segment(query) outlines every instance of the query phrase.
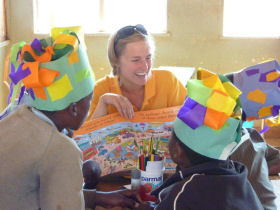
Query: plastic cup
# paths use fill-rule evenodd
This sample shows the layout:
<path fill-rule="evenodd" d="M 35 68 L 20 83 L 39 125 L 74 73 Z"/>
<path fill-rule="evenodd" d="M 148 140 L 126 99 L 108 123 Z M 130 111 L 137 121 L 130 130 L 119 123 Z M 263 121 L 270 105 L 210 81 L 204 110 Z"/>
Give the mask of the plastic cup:
<path fill-rule="evenodd" d="M 146 171 L 142 171 L 141 169 L 141 185 L 144 186 L 145 192 L 149 193 L 159 187 L 163 182 L 164 164 L 164 162 L 162 161 L 149 161 L 147 162 Z"/>
<path fill-rule="evenodd" d="M 136 169 L 132 169 L 134 170 L 131 170 L 131 189 L 134 190 L 138 190 L 141 184 L 141 174 L 140 170 Z"/>

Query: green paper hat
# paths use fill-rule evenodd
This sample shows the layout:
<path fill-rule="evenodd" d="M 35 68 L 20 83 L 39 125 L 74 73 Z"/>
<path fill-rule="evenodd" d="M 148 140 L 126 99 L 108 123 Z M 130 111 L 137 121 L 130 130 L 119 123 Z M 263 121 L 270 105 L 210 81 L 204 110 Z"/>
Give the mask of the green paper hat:
<path fill-rule="evenodd" d="M 12 46 L 12 52 L 16 52 L 18 56 L 11 55 L 10 59 L 11 63 L 11 74 L 10 72 L 11 83 L 10 87 L 11 91 L 8 101 L 13 103 L 18 94 L 16 92 L 20 87 L 19 102 L 24 92 L 28 93 L 27 97 L 30 105 L 40 110 L 53 111 L 63 110 L 68 107 L 71 103 L 79 101 L 90 94 L 93 90 L 95 84 L 93 75 L 86 52 L 75 33 L 68 30 L 63 33 L 61 33 L 54 39 L 51 37 L 42 40 L 34 39 L 30 45 L 24 43 L 15 45 L 16 50 L 14 50 Z"/>
<path fill-rule="evenodd" d="M 188 95 L 176 118 L 173 126 L 176 136 L 188 147 L 192 150 L 204 156 L 215 159 L 224 160 L 235 150 L 240 143 L 241 135 L 240 107 L 238 102 L 238 98 L 241 93 L 226 77 L 212 73 L 202 69 L 198 69 L 198 79 L 188 81 L 187 87 L 188 91 Z"/>

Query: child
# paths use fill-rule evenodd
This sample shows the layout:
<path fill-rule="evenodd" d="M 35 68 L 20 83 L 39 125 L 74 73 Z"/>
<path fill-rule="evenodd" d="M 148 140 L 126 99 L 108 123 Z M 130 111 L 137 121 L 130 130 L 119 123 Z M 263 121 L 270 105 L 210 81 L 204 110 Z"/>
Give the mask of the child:
<path fill-rule="evenodd" d="M 280 155 L 279 150 L 267 144 L 265 140 L 259 133 L 259 132 L 252 128 L 242 128 L 242 135 L 244 139 L 242 144 L 231 155 L 230 159 L 241 162 L 247 167 L 248 171 L 248 179 L 252 185 L 262 204 L 265 209 L 277 209 L 275 202 L 276 196 L 274 192 L 273 186 L 269 178 L 269 174 L 275 174 L 279 173 L 280 167 Z M 254 75 L 252 85 L 248 85 L 247 83 L 241 83 L 240 80 L 244 81 L 248 80 L 246 72 L 246 69 L 261 69 L 268 65 L 275 65 L 275 69 L 279 69 L 278 65 L 276 61 L 269 61 L 255 66 L 249 67 L 239 72 L 226 74 L 225 76 L 234 84 L 237 84 L 239 89 L 242 91 L 242 94 L 248 94 L 248 86 L 249 86 L 253 89 L 254 87 L 259 89 L 265 91 L 266 87 L 263 82 L 259 82 L 259 79 L 255 78 L 257 74 Z M 273 92 L 278 90 L 273 84 L 269 84 L 271 91 L 267 92 L 267 102 L 272 108 L 275 101 L 273 101 L 274 96 Z M 254 105 L 252 101 L 249 103 L 246 96 L 241 102 L 243 104 L 247 104 L 246 110 L 254 111 L 262 105 L 260 103 L 258 106 Z M 242 120 L 245 121 L 247 117 L 242 106 Z M 265 70 L 269 71 L 270 67 Z"/>
<path fill-rule="evenodd" d="M 240 93 L 225 77 L 212 74 L 205 77 L 200 80 L 192 80 L 188 82 L 188 97 L 180 110 L 174 123 L 172 135 L 169 141 L 169 149 L 171 157 L 178 166 L 178 171 L 161 185 L 163 186 L 151 193 L 159 198 L 159 202 L 154 207 L 149 204 L 142 204 L 136 209 L 245 209 L 264 209 L 247 178 L 247 169 L 243 164 L 229 160 L 229 155 L 238 147 L 241 142 L 241 122 L 237 117 L 239 109 L 236 101 Z"/>
<path fill-rule="evenodd" d="M 82 154 L 74 141 L 61 132 L 65 130 L 76 130 L 81 126 L 87 115 L 93 94 L 94 82 L 90 65 L 85 51 L 81 45 L 75 33 L 68 31 L 59 35 L 55 40 L 55 44 L 47 44 L 53 43 L 53 39 L 34 40 L 31 45 L 22 42 L 12 47 L 10 60 L 12 66 L 10 75 L 11 81 L 11 93 L 9 97 L 11 104 L 0 117 L 0 163 L 1 167 L 0 174 L 0 210 L 21 209 L 57 209 L 78 210 L 86 207 L 93 208 L 98 205 L 105 207 L 121 206 L 126 207 L 133 207 L 135 202 L 131 197 L 135 194 L 131 191 L 126 190 L 106 193 L 96 191 L 82 190 L 83 181 L 82 170 Z M 12 111 L 15 100 L 17 89 L 21 89 L 17 103 L 24 103 Z"/>

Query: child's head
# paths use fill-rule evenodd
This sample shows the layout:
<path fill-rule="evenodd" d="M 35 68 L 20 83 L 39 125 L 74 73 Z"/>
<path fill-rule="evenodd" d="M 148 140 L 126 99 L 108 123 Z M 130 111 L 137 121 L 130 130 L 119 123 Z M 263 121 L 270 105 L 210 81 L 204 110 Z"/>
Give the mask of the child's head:
<path fill-rule="evenodd" d="M 181 141 L 178 138 L 173 130 L 169 139 L 168 145 L 171 157 L 174 162 L 178 164 L 179 168 L 187 168 L 191 166 L 201 164 L 206 162 L 213 161 L 214 159 L 207 157 L 196 152 L 192 150 Z"/>
<path fill-rule="evenodd" d="M 86 189 L 95 189 L 99 181 L 101 174 L 101 170 L 99 166 L 95 161 L 91 160 L 88 160 L 83 163 L 82 170 L 85 184 L 84 187 Z"/>
<path fill-rule="evenodd" d="M 198 79 L 189 81 L 187 86 L 188 90 L 188 96 L 186 99 L 184 104 L 179 111 L 173 126 L 174 132 L 169 143 L 174 144 L 178 138 L 180 140 L 181 148 L 188 154 L 189 160 L 192 165 L 213 160 L 225 160 L 237 146 L 240 141 L 241 135 L 241 124 L 240 120 L 241 114 L 238 98 L 241 93 L 225 76 L 214 74 L 205 70 L 200 69 L 198 72 Z M 176 156 L 176 151 L 172 150 L 172 146 L 171 144 L 170 149 L 171 156 Z M 189 157 L 193 155 L 194 157 Z"/>
<path fill-rule="evenodd" d="M 227 75 L 242 92 L 240 96 L 240 100 L 244 114 L 244 119 L 248 121 L 259 119 L 265 119 L 265 129 L 259 133 L 265 132 L 268 127 L 276 126 L 280 124 L 279 112 L 280 108 L 279 101 L 280 94 L 279 90 L 280 86 L 280 66 L 276 60 L 270 60 L 251 66 L 247 67 L 240 71 Z"/>
<path fill-rule="evenodd" d="M 13 103 L 18 96 L 18 103 L 24 95 L 27 104 L 43 112 L 52 118 L 54 113 L 60 112 L 61 113 L 57 118 L 62 118 L 65 120 L 58 120 L 54 123 L 60 128 L 78 129 L 86 117 L 89 108 L 93 90 L 95 84 L 91 68 L 87 56 L 86 52 L 75 32 L 65 30 L 64 32 L 41 40 L 35 39 L 30 45 L 23 42 L 18 43 L 12 46 L 10 59 L 11 67 L 11 73 L 9 74 L 11 81 L 9 102 Z M 20 94 L 16 91 L 20 90 Z"/>
<path fill-rule="evenodd" d="M 271 117 L 275 117 L 279 116 L 279 109 L 280 111 L 279 101 L 280 93 L 279 95 L 280 81 L 280 66 L 276 60 L 270 60 L 251 66 L 247 67 L 242 70 L 238 72 L 234 73 L 232 77 L 235 85 L 242 91 L 240 98 L 243 110 L 246 112 L 246 116 L 248 120 L 261 119 L 266 119 Z"/>

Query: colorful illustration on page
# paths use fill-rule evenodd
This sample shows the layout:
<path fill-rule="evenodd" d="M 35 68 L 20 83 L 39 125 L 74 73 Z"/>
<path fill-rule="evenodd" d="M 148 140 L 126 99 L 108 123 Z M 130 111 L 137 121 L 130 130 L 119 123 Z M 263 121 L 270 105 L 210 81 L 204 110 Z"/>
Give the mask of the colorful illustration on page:
<path fill-rule="evenodd" d="M 117 115 L 107 116 L 102 122 L 106 121 L 109 118 L 114 119 L 115 123 L 105 123 L 106 126 L 102 126 L 98 121 L 94 120 L 84 126 L 84 127 L 89 126 L 84 131 L 80 131 L 84 134 L 78 133 L 74 138 L 77 144 L 82 151 L 84 160 L 92 159 L 98 163 L 102 170 L 102 176 L 120 171 L 137 167 L 137 159 L 141 145 L 145 146 L 149 146 L 149 142 L 153 137 L 153 141 L 159 152 L 165 156 L 165 166 L 166 170 L 175 170 L 175 165 L 169 156 L 167 144 L 168 144 L 168 140 L 172 130 L 173 120 L 175 117 L 178 110 L 176 106 L 176 109 L 170 109 L 168 108 L 164 111 L 148 113 L 151 111 L 142 112 L 146 114 L 144 118 L 140 116 L 141 113 L 137 113 L 134 121 L 139 120 L 156 121 L 152 116 L 162 120 L 170 120 L 166 122 L 138 122 L 122 121 L 118 119 Z M 90 126 L 95 124 L 98 127 L 89 128 Z M 160 113 L 157 116 L 152 113 Z M 167 114 L 169 118 L 166 118 Z"/>

